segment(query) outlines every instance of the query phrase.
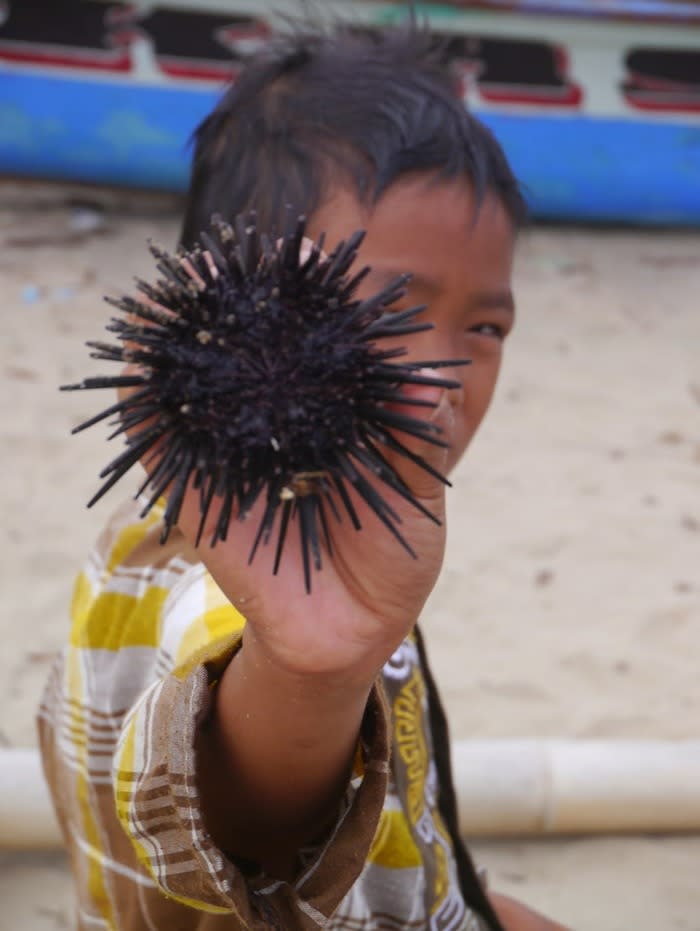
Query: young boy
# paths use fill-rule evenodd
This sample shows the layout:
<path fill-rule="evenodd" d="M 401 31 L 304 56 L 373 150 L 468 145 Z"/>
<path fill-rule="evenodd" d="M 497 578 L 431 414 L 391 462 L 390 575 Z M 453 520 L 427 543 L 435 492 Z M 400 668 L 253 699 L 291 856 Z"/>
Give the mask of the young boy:
<path fill-rule="evenodd" d="M 139 504 L 130 503 L 115 515 L 76 585 L 70 643 L 52 672 L 40 711 L 40 737 L 45 768 L 76 876 L 79 928 L 180 931 L 256 928 L 551 930 L 559 927 L 504 898 L 485 894 L 458 836 L 446 725 L 416 622 L 441 569 L 446 533 L 401 498 L 386 493 L 418 558 L 411 559 L 362 502 L 355 502 L 364 528 L 360 534 L 344 524 L 333 528 L 334 552 L 306 595 L 293 533 L 278 575 L 272 576 L 270 547 L 247 564 L 256 519 L 234 524 L 227 542 L 195 548 L 199 498 L 194 490 L 186 498 L 177 532 L 159 546 L 163 507 L 138 520 Z M 182 243 L 192 246 L 215 212 L 229 219 L 254 207 L 262 229 L 279 230 L 287 204 L 309 217 L 309 236 L 325 232 L 328 249 L 360 227 L 368 231 L 359 259 L 373 268 L 360 293 L 370 293 L 400 272 L 414 273 L 402 307 L 427 302 L 433 329 L 406 340 L 412 359 L 471 358 L 471 366 L 446 371 L 460 389 L 414 388 L 415 396 L 439 403 L 431 418 L 443 429 L 449 451 L 403 440 L 444 474 L 459 460 L 489 406 L 514 311 L 511 276 L 514 243 L 523 212 L 521 195 L 500 148 L 488 131 L 464 111 L 453 82 L 425 34 L 415 29 L 370 37 L 339 28 L 331 35 L 288 37 L 254 61 L 199 130 Z M 394 464 L 421 504 L 444 519 L 444 488 L 428 474 L 402 459 Z"/>

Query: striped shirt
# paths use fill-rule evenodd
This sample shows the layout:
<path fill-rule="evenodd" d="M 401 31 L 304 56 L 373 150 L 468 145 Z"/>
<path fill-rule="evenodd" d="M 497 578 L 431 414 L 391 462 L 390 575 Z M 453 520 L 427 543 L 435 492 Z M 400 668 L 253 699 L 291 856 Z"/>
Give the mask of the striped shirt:
<path fill-rule="evenodd" d="M 413 637 L 407 639 L 388 662 L 370 697 L 362 726 L 355 769 L 330 833 L 317 847 L 301 852 L 296 878 L 286 883 L 240 868 L 217 848 L 202 823 L 195 752 L 196 736 L 209 711 L 211 687 L 237 649 L 245 621 L 218 588 L 194 552 L 176 532 L 161 546 L 162 510 L 157 507 L 144 519 L 138 518 L 139 503 L 128 502 L 112 519 L 75 584 L 70 640 L 52 668 L 39 711 L 40 742 L 45 770 L 77 884 L 77 928 L 122 931 L 220 931 L 247 928 L 305 929 L 479 931 L 486 926 L 463 904 L 450 840 L 437 808 L 438 783 L 427 713 L 426 686 Z"/>

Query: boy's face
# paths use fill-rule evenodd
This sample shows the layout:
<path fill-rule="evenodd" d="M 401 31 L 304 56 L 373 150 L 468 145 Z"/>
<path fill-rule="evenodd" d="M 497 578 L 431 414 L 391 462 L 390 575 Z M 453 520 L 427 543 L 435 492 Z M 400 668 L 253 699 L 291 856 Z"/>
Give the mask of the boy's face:
<path fill-rule="evenodd" d="M 420 319 L 433 323 L 434 329 L 402 338 L 411 360 L 471 359 L 469 366 L 441 369 L 441 373 L 460 382 L 462 388 L 449 391 L 455 417 L 455 433 L 448 456 L 448 471 L 458 462 L 477 429 L 491 401 L 501 362 L 504 342 L 514 323 L 514 302 L 511 287 L 515 235 L 513 225 L 500 201 L 492 194 L 487 195 L 475 219 L 473 191 L 461 181 L 430 183 L 421 175 L 396 182 L 372 208 L 363 207 L 354 195 L 342 189 L 330 197 L 312 217 L 307 234 L 315 239 L 325 231 L 328 252 L 357 229 L 367 230 L 357 261 L 373 270 L 357 291 L 360 297 L 368 297 L 401 273 L 410 272 L 413 276 L 405 297 L 396 305 L 398 310 L 421 304 L 429 306 Z"/>

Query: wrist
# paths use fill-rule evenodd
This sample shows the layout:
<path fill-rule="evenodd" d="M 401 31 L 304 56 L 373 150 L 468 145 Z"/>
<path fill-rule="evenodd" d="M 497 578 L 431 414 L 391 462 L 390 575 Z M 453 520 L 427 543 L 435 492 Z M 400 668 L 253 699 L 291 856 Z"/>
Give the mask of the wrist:
<path fill-rule="evenodd" d="M 238 659 L 241 673 L 262 686 L 268 683 L 278 695 L 285 694 L 291 701 L 320 700 L 332 705 L 336 702 L 341 705 L 353 700 L 365 701 L 387 658 L 393 653 L 394 647 L 369 643 L 365 648 L 360 642 L 350 646 L 334 644 L 330 647 L 320 630 L 318 640 L 309 636 L 303 644 L 289 643 L 268 633 L 260 637 L 254 625 L 248 624 L 244 631 Z"/>
<path fill-rule="evenodd" d="M 242 712 L 252 720 L 276 719 L 281 732 L 288 721 L 299 741 L 306 743 L 309 739 L 324 740 L 334 733 L 349 729 L 358 730 L 376 676 L 370 672 L 347 675 L 325 671 L 298 670 L 280 663 L 262 648 L 250 630 L 246 628 L 240 649 L 229 665 L 219 685 L 217 705 Z"/>

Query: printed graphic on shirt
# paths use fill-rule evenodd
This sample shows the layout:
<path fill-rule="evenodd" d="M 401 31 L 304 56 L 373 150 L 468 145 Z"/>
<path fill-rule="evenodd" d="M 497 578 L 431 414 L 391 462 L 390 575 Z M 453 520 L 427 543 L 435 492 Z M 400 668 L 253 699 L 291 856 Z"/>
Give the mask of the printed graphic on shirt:
<path fill-rule="evenodd" d="M 429 763 L 425 737 L 422 726 L 422 706 L 425 696 L 425 688 L 419 669 L 415 667 L 408 681 L 403 686 L 393 703 L 394 729 L 394 738 L 399 757 L 405 766 L 407 810 L 411 824 L 415 827 L 423 814 L 425 803 L 425 790 Z"/>
<path fill-rule="evenodd" d="M 384 668 L 385 683 L 392 708 L 395 788 L 403 809 L 407 813 L 410 831 L 421 856 L 425 875 L 424 906 L 426 926 L 432 931 L 468 931 L 479 927 L 478 921 L 468 914 L 458 886 L 451 843 L 438 809 L 438 779 L 433 757 L 428 716 L 427 695 L 415 642 L 410 639 L 403 642 Z"/>

